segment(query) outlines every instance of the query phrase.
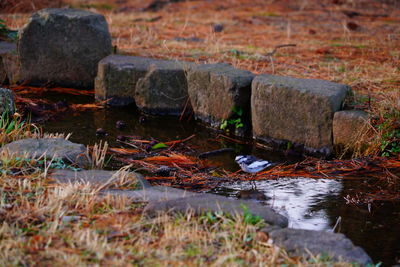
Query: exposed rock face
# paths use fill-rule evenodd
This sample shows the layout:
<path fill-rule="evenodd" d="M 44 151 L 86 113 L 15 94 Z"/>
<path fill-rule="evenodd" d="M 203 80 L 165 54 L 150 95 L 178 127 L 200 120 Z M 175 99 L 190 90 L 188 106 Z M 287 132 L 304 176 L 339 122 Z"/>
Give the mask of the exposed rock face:
<path fill-rule="evenodd" d="M 347 238 L 342 234 L 338 234 L 329 232 L 315 231 L 311 230 L 291 229 L 290 228 L 282 229 L 274 228 L 270 227 L 270 229 L 266 228 L 265 230 L 272 239 L 274 244 L 283 248 L 288 252 L 290 256 L 297 256 L 310 257 L 309 251 L 312 255 L 327 254 L 333 259 L 338 261 L 353 262 L 363 265 L 372 264 L 372 260 L 371 259 L 362 248 L 356 246 Z"/>
<path fill-rule="evenodd" d="M 255 75 L 248 71 L 235 69 L 232 65 L 221 63 L 217 64 L 210 64 L 198 65 L 190 69 L 187 76 L 188 84 L 188 90 L 191 102 L 196 118 L 205 122 L 216 128 L 220 126 L 223 120 L 228 120 L 235 115 L 234 109 L 243 111 L 242 120 L 245 124 L 249 124 L 249 113 L 251 89 L 251 83 Z"/>
<path fill-rule="evenodd" d="M 184 213 L 189 210 L 193 210 L 195 214 L 199 215 L 208 212 L 221 212 L 228 213 L 232 215 L 236 214 L 243 215 L 244 213 L 244 207 L 247 207 L 249 212 L 255 216 L 259 216 L 267 222 L 268 224 L 275 225 L 282 227 L 287 227 L 288 223 L 287 218 L 275 212 L 270 208 L 252 201 L 230 199 L 221 196 L 210 194 L 197 194 L 197 195 L 157 202 L 153 202 L 149 203 L 144 212 L 151 216 L 155 215 L 160 212 L 172 211 L 173 212 Z"/>
<path fill-rule="evenodd" d="M 30 20 L 20 32 L 19 37 L 18 49 L 21 65 L 21 77 L 22 81 L 32 84 L 40 85 L 47 83 L 62 86 L 80 87 L 89 88 L 93 87 L 93 82 L 97 72 L 97 65 L 100 60 L 112 52 L 112 48 L 111 39 L 106 21 L 102 15 L 82 10 L 49 8 L 41 10 L 33 14 Z"/>
<path fill-rule="evenodd" d="M 340 146 L 344 146 L 349 148 L 353 148 L 357 143 L 360 144 L 364 141 L 365 143 L 371 133 L 371 127 L 369 123 L 369 117 L 367 113 L 363 111 L 357 110 L 346 110 L 344 111 L 339 111 L 334 114 L 333 125 L 333 135 L 334 145 Z"/>
<path fill-rule="evenodd" d="M 89 164 L 89 160 L 86 154 L 86 149 L 84 145 L 80 144 L 73 143 L 67 140 L 60 138 L 45 138 L 39 139 L 29 138 L 15 141 L 5 145 L 1 150 L 2 154 L 4 152 L 18 156 L 30 157 L 34 158 L 45 157 L 49 160 L 53 158 L 55 159 L 59 158 L 76 165 L 83 167 Z"/>
<path fill-rule="evenodd" d="M 187 62 L 160 60 L 132 56 L 112 55 L 100 60 L 98 74 L 95 81 L 95 86 L 96 98 L 99 100 L 105 100 L 110 99 L 107 103 L 113 106 L 121 106 L 137 102 L 137 106 L 146 113 L 176 115 L 181 113 L 187 100 L 187 85 L 185 71 L 191 64 Z"/>
<path fill-rule="evenodd" d="M 331 149 L 333 144 L 332 135 L 332 124 L 334 112 L 339 111 L 346 96 L 351 92 L 351 88 L 347 86 L 322 80 L 308 79 L 300 79 L 288 77 L 271 75 L 260 75 L 254 79 L 252 85 L 251 108 L 253 135 L 256 139 L 262 140 L 271 138 L 303 144 L 308 147 L 318 149 Z"/>
<path fill-rule="evenodd" d="M 14 114 L 15 110 L 14 101 L 14 95 L 12 91 L 8 89 L 2 88 L 0 88 L 0 117 L 4 112 L 8 112 L 10 115 Z"/>
<path fill-rule="evenodd" d="M 16 44 L 7 42 L 0 42 L 0 85 L 5 83 L 7 82 L 11 84 L 18 82 L 19 64 L 17 54 L 17 48 Z"/>

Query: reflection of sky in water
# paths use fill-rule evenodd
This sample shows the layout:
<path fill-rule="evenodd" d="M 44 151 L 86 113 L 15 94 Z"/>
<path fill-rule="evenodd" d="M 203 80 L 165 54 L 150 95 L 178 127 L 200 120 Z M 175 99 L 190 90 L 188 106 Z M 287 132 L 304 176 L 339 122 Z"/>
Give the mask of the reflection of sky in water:
<path fill-rule="evenodd" d="M 335 225 L 335 222 L 330 222 L 326 213 L 319 204 L 326 201 L 326 198 L 338 195 L 342 189 L 342 185 L 340 181 L 327 179 L 293 178 L 281 178 L 277 180 L 256 181 L 256 189 L 264 193 L 269 199 L 266 203 L 273 207 L 276 211 L 289 218 L 289 227 L 296 228 L 318 230 L 326 230 L 331 229 L 331 225 Z M 225 184 L 224 187 L 235 190 L 251 189 L 251 183 L 245 182 L 246 183 Z"/>

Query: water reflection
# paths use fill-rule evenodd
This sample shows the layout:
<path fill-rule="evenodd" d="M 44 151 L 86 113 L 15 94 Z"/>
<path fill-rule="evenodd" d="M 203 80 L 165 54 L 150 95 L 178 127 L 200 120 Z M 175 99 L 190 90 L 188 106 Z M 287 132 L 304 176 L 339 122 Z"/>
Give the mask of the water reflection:
<path fill-rule="evenodd" d="M 341 181 L 326 179 L 292 178 L 282 178 L 277 180 L 256 181 L 255 185 L 258 191 L 262 192 L 266 195 L 267 199 L 266 203 L 280 213 L 289 219 L 289 226 L 292 228 L 316 230 L 326 230 L 331 229 L 331 225 L 336 223 L 330 221 L 325 209 L 318 204 L 325 201 L 327 197 L 338 196 L 342 189 Z M 230 184 L 223 184 L 221 189 L 215 190 L 219 193 L 234 196 L 241 190 L 248 190 L 254 186 L 255 183 L 245 182 Z"/>
<path fill-rule="evenodd" d="M 282 178 L 275 180 L 258 181 L 254 183 L 250 182 L 226 183 L 219 188 L 211 191 L 215 193 L 236 198 L 240 191 L 255 188 L 266 195 L 267 200 L 262 202 L 272 207 L 278 212 L 289 219 L 289 226 L 292 228 L 331 231 L 340 217 L 341 219 L 336 230 L 346 235 L 355 245 L 363 247 L 376 263 L 381 262 L 386 266 L 400 263 L 400 245 L 399 241 L 400 235 L 400 206 L 398 202 L 374 202 L 370 205 L 362 204 L 346 203 L 346 197 L 369 191 L 369 183 L 375 181 L 368 181 L 364 179 L 342 180 L 299 178 Z"/>

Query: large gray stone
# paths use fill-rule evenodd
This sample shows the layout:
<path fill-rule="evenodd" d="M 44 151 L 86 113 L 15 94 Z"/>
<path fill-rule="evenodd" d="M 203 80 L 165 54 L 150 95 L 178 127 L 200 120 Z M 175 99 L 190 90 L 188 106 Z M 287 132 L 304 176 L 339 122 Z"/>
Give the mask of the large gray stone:
<path fill-rule="evenodd" d="M 334 114 L 333 125 L 333 135 L 334 145 L 338 146 L 342 146 L 353 149 L 357 146 L 368 143 L 367 142 L 372 133 L 372 127 L 369 121 L 369 116 L 366 112 L 358 110 L 347 110 L 343 111 L 339 111 Z"/>
<path fill-rule="evenodd" d="M 98 73 L 95 79 L 95 98 L 100 101 L 108 100 L 107 104 L 113 106 L 122 106 L 134 103 L 134 98 L 136 86 L 139 79 L 145 76 L 150 65 L 151 65 L 152 59 L 148 58 L 128 56 L 118 55 L 110 55 L 100 61 L 98 65 Z"/>
<path fill-rule="evenodd" d="M 57 183 L 68 183 L 81 182 L 90 184 L 95 185 L 118 182 L 119 175 L 125 175 L 124 180 L 132 182 L 136 182 L 138 189 L 142 189 L 146 187 L 150 187 L 150 184 L 138 173 L 126 171 L 123 173 L 118 173 L 117 171 L 95 170 L 78 170 L 80 171 L 67 170 L 56 170 L 50 174 L 50 178 L 54 179 Z"/>
<path fill-rule="evenodd" d="M 25 157 L 37 158 L 44 157 L 49 160 L 54 158 L 55 159 L 59 158 L 65 160 L 65 161 L 82 167 L 88 165 L 90 161 L 89 160 L 87 155 L 85 146 L 81 144 L 77 144 L 61 138 L 43 138 L 41 139 L 29 138 L 15 141 L 8 144 L 4 145 L 0 152 L 3 153 L 5 152 L 16 156 Z"/>
<path fill-rule="evenodd" d="M 244 207 L 247 207 L 250 213 L 254 215 L 259 216 L 267 222 L 268 224 L 275 225 L 282 227 L 287 227 L 288 223 L 288 219 L 285 217 L 275 212 L 270 208 L 252 201 L 231 199 L 221 196 L 210 194 L 200 194 L 181 198 L 179 198 L 156 202 L 150 202 L 146 207 L 144 211 L 147 215 L 152 216 L 156 215 L 161 212 L 173 211 L 172 212 L 184 213 L 191 209 L 195 214 L 199 215 L 209 211 L 212 212 L 219 212 L 228 213 L 233 215 L 235 214 L 244 215 Z"/>
<path fill-rule="evenodd" d="M 64 8 L 60 9 L 54 8 L 50 8 L 41 10 L 33 14 L 30 20 L 19 33 L 18 52 L 21 64 L 21 80 L 27 83 L 38 85 L 49 83 L 55 85 L 77 87 L 92 88 L 97 71 L 97 65 L 100 60 L 112 52 L 111 37 L 109 33 L 107 23 L 103 15 L 81 10 Z"/>
<path fill-rule="evenodd" d="M 187 91 L 187 85 L 185 73 L 185 69 L 192 64 L 187 62 L 160 60 L 148 58 L 130 56 L 112 55 L 105 58 L 99 62 L 98 74 L 95 81 L 96 100 L 110 100 L 106 103 L 113 106 L 121 106 L 134 103 L 144 112 L 154 114 L 165 114 L 176 115 L 181 113 L 183 109 L 188 96 Z"/>
<path fill-rule="evenodd" d="M 190 68 L 187 76 L 189 96 L 196 118 L 211 125 L 211 127 L 219 128 L 223 120 L 228 120 L 235 116 L 234 108 L 243 110 L 242 122 L 246 124 L 249 123 L 249 112 L 250 106 L 251 84 L 254 76 L 251 72 L 237 69 L 230 65 L 225 63 L 219 63 L 217 64 L 208 64 L 200 65 Z"/>
<path fill-rule="evenodd" d="M 5 83 L 8 82 L 11 84 L 17 82 L 19 73 L 19 64 L 17 54 L 17 47 L 15 43 L 5 42 L 0 42 L 0 85 Z"/>
<path fill-rule="evenodd" d="M 201 193 L 195 193 L 180 189 L 163 186 L 157 186 L 147 187 L 147 186 L 142 190 L 107 190 L 103 191 L 103 194 L 108 194 L 128 197 L 129 198 L 135 201 L 142 202 L 151 202 L 166 201 L 174 199 L 178 199 L 190 196 L 195 196 Z"/>
<path fill-rule="evenodd" d="M 10 115 L 14 114 L 15 111 L 14 94 L 11 90 L 3 88 L 0 88 L 0 117 L 4 112 L 8 112 L 9 116 Z"/>
<path fill-rule="evenodd" d="M 333 260 L 340 261 L 357 263 L 362 265 L 373 264 L 371 259 L 362 248 L 356 246 L 347 238 L 342 234 L 310 230 L 294 229 L 287 228 L 283 229 L 268 227 L 264 231 L 268 233 L 274 244 L 285 249 L 289 254 L 291 256 L 302 256 L 307 258 L 311 256 L 310 253 L 315 256 L 317 255 L 326 254 L 330 256 Z"/>
<path fill-rule="evenodd" d="M 137 107 L 147 113 L 154 114 L 178 115 L 181 114 L 188 99 L 188 89 L 185 68 L 188 68 L 189 63 L 185 62 L 171 61 L 157 61 L 152 64 L 145 76 L 139 79 L 135 91 L 135 100 Z"/>
<path fill-rule="evenodd" d="M 301 79 L 289 77 L 270 75 L 260 75 L 254 79 L 252 85 L 251 108 L 253 135 L 256 139 L 263 140 L 273 139 L 289 141 L 293 143 L 303 144 L 308 147 L 318 149 L 327 148 L 331 149 L 333 144 L 332 135 L 332 124 L 334 112 L 338 111 L 347 95 L 351 92 L 351 88 L 347 86 L 323 80 L 307 79 Z"/>

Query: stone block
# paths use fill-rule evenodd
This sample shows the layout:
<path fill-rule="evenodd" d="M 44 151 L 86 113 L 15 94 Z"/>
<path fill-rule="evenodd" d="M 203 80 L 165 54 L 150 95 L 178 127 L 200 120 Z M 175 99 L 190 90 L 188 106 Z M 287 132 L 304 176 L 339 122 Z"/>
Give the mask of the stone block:
<path fill-rule="evenodd" d="M 134 103 L 134 99 L 136 84 L 140 78 L 145 76 L 152 60 L 148 58 L 118 55 L 111 55 L 99 61 L 98 68 L 98 73 L 95 79 L 95 96 L 98 101 L 108 100 L 107 104 L 111 106 L 123 106 Z"/>
<path fill-rule="evenodd" d="M 184 107 L 188 97 L 185 70 L 193 63 L 177 61 L 160 60 L 148 58 L 130 56 L 114 55 L 110 55 L 99 62 L 98 74 L 95 81 L 95 91 L 97 100 L 108 100 L 108 105 L 115 106 L 122 106 L 134 103 L 144 112 L 157 115 L 177 115 L 181 113 Z"/>
<path fill-rule="evenodd" d="M 188 84 L 188 90 L 190 99 L 196 118 L 216 128 L 220 127 L 222 123 L 238 115 L 234 110 L 242 110 L 241 120 L 245 124 L 249 124 L 251 87 L 251 83 L 255 75 L 248 71 L 237 69 L 230 65 L 225 63 L 219 63 L 217 64 L 208 64 L 198 65 L 190 69 L 187 76 Z"/>
<path fill-rule="evenodd" d="M 149 203 L 161 201 L 167 201 L 175 199 L 179 199 L 191 196 L 196 196 L 202 193 L 196 193 L 176 188 L 169 187 L 165 186 L 148 186 L 141 190 L 120 190 L 116 189 L 104 190 L 102 193 L 106 195 L 108 194 L 110 195 L 127 197 L 137 202 L 149 202 Z"/>
<path fill-rule="evenodd" d="M 49 84 L 68 87 L 93 88 L 94 79 L 96 75 L 98 62 L 112 52 L 111 36 L 110 36 L 107 23 L 103 15 L 81 10 L 64 8 L 47 8 L 39 11 L 33 14 L 29 21 L 19 33 L 18 48 L 18 53 L 21 64 L 21 80 L 26 83 L 37 85 Z"/>
<path fill-rule="evenodd" d="M 62 159 L 67 163 L 76 164 L 77 166 L 84 167 L 88 166 L 90 164 L 90 160 L 87 154 L 85 146 L 81 144 L 77 144 L 67 140 L 60 138 L 41 138 L 37 139 L 33 138 L 28 138 L 15 141 L 5 145 L 1 148 L 0 153 L 5 153 L 10 154 L 21 157 L 42 158 L 47 158 L 48 160 L 55 159 Z"/>
<path fill-rule="evenodd" d="M 152 64 L 145 76 L 139 79 L 137 85 L 136 84 L 135 97 L 136 105 L 144 112 L 156 115 L 177 115 L 181 114 L 188 99 L 188 88 L 185 70 L 190 64 L 186 62 L 170 61 L 157 61 Z"/>
<path fill-rule="evenodd" d="M 346 110 L 342 111 L 335 112 L 333 120 L 333 140 L 335 146 L 344 146 L 348 148 L 355 148 L 356 145 L 367 141 L 371 134 L 372 127 L 369 122 L 369 116 L 366 112 L 359 110 Z"/>
<path fill-rule="evenodd" d="M 351 92 L 351 87 L 327 81 L 312 79 L 301 79 L 289 77 L 270 75 L 260 75 L 254 79 L 252 85 L 251 108 L 253 135 L 255 138 L 262 141 L 271 138 L 279 140 L 289 141 L 293 143 L 302 144 L 310 148 L 324 150 L 331 150 L 333 144 L 332 135 L 332 130 L 333 116 L 336 111 L 340 110 L 347 95 Z"/>
<path fill-rule="evenodd" d="M 218 212 L 227 213 L 231 215 L 244 215 L 246 209 L 255 216 L 259 216 L 267 223 L 271 225 L 276 225 L 280 227 L 288 227 L 288 219 L 285 217 L 275 212 L 272 208 L 265 206 L 253 201 L 231 199 L 221 196 L 210 194 L 196 194 L 196 195 L 173 199 L 173 198 L 157 202 L 150 202 L 145 208 L 144 213 L 150 216 L 153 216 L 163 212 L 169 212 L 184 213 L 188 211 L 193 211 L 197 216 L 209 212 Z"/>
<path fill-rule="evenodd" d="M 62 169 L 53 171 L 49 176 L 50 178 L 55 180 L 58 183 L 73 183 L 77 182 L 94 185 L 108 185 L 118 184 L 121 180 L 120 178 L 122 177 L 125 183 L 136 183 L 137 190 L 142 189 L 146 187 L 150 187 L 150 184 L 145 180 L 141 174 L 135 172 L 125 171 L 120 171 L 94 170 L 80 170 L 78 171 Z"/>
<path fill-rule="evenodd" d="M 291 228 L 282 229 L 271 227 L 267 227 L 262 231 L 266 231 L 272 240 L 274 244 L 285 249 L 290 256 L 295 257 L 302 257 L 309 258 L 312 256 L 323 255 L 327 255 L 335 261 L 347 262 L 352 263 L 357 263 L 363 266 L 372 264 L 372 260 L 362 248 L 356 246 L 347 238 L 342 234 L 327 232 L 310 230 L 296 229 L 289 229 Z"/>

